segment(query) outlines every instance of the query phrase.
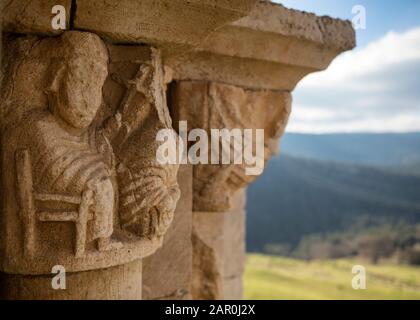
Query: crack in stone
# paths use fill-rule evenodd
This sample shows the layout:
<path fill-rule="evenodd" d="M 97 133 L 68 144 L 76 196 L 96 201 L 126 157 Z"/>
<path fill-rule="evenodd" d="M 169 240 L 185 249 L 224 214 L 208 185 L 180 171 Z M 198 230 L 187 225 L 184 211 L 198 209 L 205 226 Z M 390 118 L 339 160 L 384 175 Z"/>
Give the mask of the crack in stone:
<path fill-rule="evenodd" d="M 71 2 L 70 11 L 70 19 L 69 26 L 70 30 L 74 30 L 74 24 L 76 16 L 77 8 L 77 2 L 76 0 L 72 0 Z"/>

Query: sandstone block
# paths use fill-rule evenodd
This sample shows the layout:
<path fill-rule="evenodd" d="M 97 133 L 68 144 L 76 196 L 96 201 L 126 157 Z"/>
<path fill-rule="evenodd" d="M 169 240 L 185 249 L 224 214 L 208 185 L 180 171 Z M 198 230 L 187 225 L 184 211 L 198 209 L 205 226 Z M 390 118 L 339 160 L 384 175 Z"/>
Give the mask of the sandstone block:
<path fill-rule="evenodd" d="M 10 1 L 2 1 L 3 6 L 2 10 L 3 22 L 3 31 L 6 32 L 27 33 L 31 33 L 51 35 L 62 33 L 65 30 L 56 30 L 52 28 L 51 22 L 54 15 L 52 12 L 52 8 L 56 5 L 62 5 L 66 11 L 66 29 L 68 30 L 70 26 L 71 0 L 33 0 L 29 1 L 25 0 L 14 0 Z"/>

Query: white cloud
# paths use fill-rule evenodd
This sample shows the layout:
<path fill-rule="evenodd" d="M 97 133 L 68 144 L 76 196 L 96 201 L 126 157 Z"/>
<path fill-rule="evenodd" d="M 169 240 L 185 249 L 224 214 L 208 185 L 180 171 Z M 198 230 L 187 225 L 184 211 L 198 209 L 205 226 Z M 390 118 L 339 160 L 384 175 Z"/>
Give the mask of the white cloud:
<path fill-rule="evenodd" d="M 288 131 L 311 132 L 354 132 L 358 131 L 371 132 L 395 132 L 420 131 L 420 27 L 401 33 L 390 32 L 380 39 L 363 48 L 348 52 L 340 56 L 333 62 L 328 70 L 308 76 L 298 86 L 294 93 L 295 97 L 294 108 L 289 126 Z"/>

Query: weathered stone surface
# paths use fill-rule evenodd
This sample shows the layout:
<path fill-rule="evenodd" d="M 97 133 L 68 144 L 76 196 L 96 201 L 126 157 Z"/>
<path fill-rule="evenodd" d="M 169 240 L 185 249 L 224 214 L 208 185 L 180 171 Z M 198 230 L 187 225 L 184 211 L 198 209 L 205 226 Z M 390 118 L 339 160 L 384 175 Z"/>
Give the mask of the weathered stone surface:
<path fill-rule="evenodd" d="M 157 46 L 163 49 L 165 57 L 177 55 L 196 46 L 208 36 L 215 29 L 239 19 L 251 11 L 257 0 L 236 0 L 232 1 L 222 0 L 121 0 L 116 3 L 114 0 L 78 0 L 73 2 L 69 0 L 56 1 L 50 0 L 5 0 L 3 12 L 4 16 L 3 24 L 6 32 L 27 33 L 33 33 L 46 35 L 59 34 L 64 30 L 55 30 L 51 27 L 52 7 L 58 4 L 63 6 L 66 10 L 66 29 L 72 28 L 94 32 L 114 43 L 147 44 Z M 74 11 L 74 16 L 70 14 Z"/>
<path fill-rule="evenodd" d="M 179 121 L 187 121 L 189 130 L 200 128 L 206 130 L 209 134 L 211 128 L 244 129 L 264 129 L 264 160 L 268 160 L 272 154 L 277 153 L 279 141 L 285 129 L 291 109 L 291 95 L 287 92 L 264 90 L 249 90 L 234 86 L 217 83 L 194 81 L 180 81 L 173 86 L 172 99 L 175 129 Z M 222 164 L 199 164 L 194 166 L 194 211 L 214 211 L 223 212 L 230 209 L 230 197 L 236 191 L 246 186 L 257 177 L 252 175 L 246 175 L 245 170 L 246 164 L 238 165 L 230 164 L 226 165 Z"/>
<path fill-rule="evenodd" d="M 240 86 L 251 89 L 292 90 L 301 79 L 310 73 L 318 70 L 306 67 L 278 64 L 274 64 L 268 61 L 217 55 L 209 52 L 201 51 L 179 57 L 175 62 L 171 62 L 174 78 L 181 81 L 195 80 L 196 81 L 210 81 Z"/>
<path fill-rule="evenodd" d="M 74 28 L 94 32 L 114 43 L 144 43 L 162 48 L 165 62 L 174 69 L 174 77 L 179 80 L 205 80 L 221 82 L 253 88 L 292 90 L 303 77 L 312 72 L 325 69 L 338 54 L 355 47 L 355 35 L 350 22 L 288 9 L 268 1 L 246 0 L 231 1 L 219 0 L 135 0 L 122 0 L 116 5 L 113 0 L 76 0 L 74 9 Z M 35 33 L 50 35 L 63 32 L 51 29 L 51 9 L 56 3 L 49 0 L 37 0 L 33 1 L 13 0 L 5 3 L 4 18 L 3 24 L 6 32 Z M 67 17 L 66 23 L 70 24 L 71 0 L 60 2 L 66 9 Z"/>
<path fill-rule="evenodd" d="M 191 1 L 181 0 L 144 0 L 140 1 L 122 0 L 117 4 L 112 0 L 78 0 L 75 18 L 75 28 L 93 31 L 113 42 L 124 43 L 145 43 L 164 47 L 166 52 L 194 46 L 205 39 L 208 34 L 219 27 L 239 19 L 249 13 L 255 4 L 257 0 L 237 0 L 233 1 L 219 0 L 195 0 Z"/>
<path fill-rule="evenodd" d="M 59 37 L 40 39 L 36 37 L 9 38 L 1 105 L 2 171 L 3 208 L 1 218 L 1 270 L 8 273 L 28 275 L 49 274 L 53 265 L 61 264 L 70 272 L 105 268 L 129 262 L 152 254 L 161 244 L 163 236 L 170 225 L 180 192 L 176 180 L 178 165 L 167 166 L 157 163 L 156 152 L 158 145 L 154 137 L 160 129 L 171 129 L 171 122 L 166 104 L 164 73 L 159 52 L 153 48 L 111 47 L 111 58 L 103 41 L 96 35 L 85 32 L 66 32 Z M 107 89 L 103 98 L 102 89 L 105 82 Z"/>
<path fill-rule="evenodd" d="M 3 21 L 3 28 L 5 32 L 30 33 L 52 35 L 61 33 L 65 30 L 55 30 L 52 28 L 51 21 L 54 15 L 52 12 L 52 8 L 56 5 L 62 5 L 66 10 L 66 30 L 70 27 L 71 0 L 30 0 L 2 0 L 0 5 L 3 5 L 2 11 Z"/>
<path fill-rule="evenodd" d="M 192 224 L 192 170 L 191 166 L 181 166 L 178 175 L 178 182 L 180 186 L 182 195 L 176 208 L 174 220 L 165 237 L 162 248 L 158 249 L 155 254 L 143 260 L 143 299 L 191 299 L 192 258 L 192 244 L 191 240 Z"/>
<path fill-rule="evenodd" d="M 312 72 L 325 69 L 339 53 L 352 49 L 355 45 L 355 34 L 350 21 L 344 21 L 327 17 L 319 17 L 313 14 L 287 9 L 280 5 L 261 0 L 248 16 L 216 30 L 200 46 L 195 52 L 184 55 L 171 61 L 174 72 L 174 77 L 179 80 L 207 80 L 254 88 L 278 89 L 291 91 L 304 76 Z"/>
<path fill-rule="evenodd" d="M 268 1 L 264 2 L 260 1 L 249 15 L 239 20 L 232 23 L 233 26 L 248 28 L 256 31 L 267 32 L 288 37 L 293 37 L 305 41 L 317 43 L 325 48 L 331 48 L 340 51 L 351 50 L 355 45 L 355 34 L 350 21 L 346 21 L 338 19 L 333 19 L 327 16 L 317 16 L 314 14 L 286 8 L 280 4 L 272 3 Z M 312 63 L 308 60 L 307 63 Z"/>
<path fill-rule="evenodd" d="M 225 234 L 224 245 L 224 268 L 223 291 L 223 298 L 226 300 L 236 300 L 243 299 L 243 275 L 245 267 L 246 258 L 245 237 L 246 221 L 245 203 L 246 199 L 245 190 L 241 190 L 234 195 L 233 202 L 233 209 L 225 215 L 224 234 Z"/>
<path fill-rule="evenodd" d="M 242 275 L 244 270 L 245 254 L 245 213 L 244 209 L 245 195 L 242 190 L 234 194 L 232 211 L 224 212 L 194 212 L 193 219 L 193 231 L 192 235 L 193 249 L 193 264 L 192 295 L 194 299 L 242 299 Z"/>
<path fill-rule="evenodd" d="M 218 212 L 194 212 L 193 219 L 193 231 L 192 235 L 193 251 L 193 267 L 192 290 L 193 299 L 210 300 L 221 299 L 223 295 L 223 262 L 223 248 L 224 234 L 223 230 L 224 224 L 224 213 Z"/>
<path fill-rule="evenodd" d="M 0 273 L 0 299 L 15 300 L 138 300 L 142 299 L 142 263 L 140 259 L 129 263 L 105 269 L 73 273 L 67 273 L 65 283 L 66 290 L 57 289 L 53 289 L 52 285 L 54 274 L 39 276 L 12 275 L 8 274 Z"/>
<path fill-rule="evenodd" d="M 95 32 L 113 43 L 144 43 L 162 48 L 165 62 L 174 69 L 174 77 L 179 80 L 208 80 L 255 88 L 293 90 L 297 83 L 306 75 L 312 72 L 325 69 L 338 54 L 355 47 L 355 35 L 350 22 L 288 9 L 268 1 L 246 0 L 231 1 L 219 0 L 196 0 L 192 1 L 180 0 L 121 0 L 116 6 L 113 0 L 76 0 L 73 28 Z M 3 24 L 7 32 L 53 34 L 63 32 L 51 28 L 51 9 L 56 2 L 36 0 L 27 2 L 16 0 L 5 3 L 5 17 Z M 66 0 L 61 3 L 66 9 L 68 25 L 70 20 L 71 0 Z"/>
<path fill-rule="evenodd" d="M 246 250 L 245 245 L 245 219 L 246 221 L 245 210 L 246 194 L 245 190 L 241 190 L 236 192 L 232 200 L 233 200 L 232 210 L 231 210 L 225 214 L 224 229 L 223 227 L 224 237 L 224 254 L 223 258 L 224 262 L 224 279 L 241 278 L 244 271 L 245 263 L 245 254 Z"/>
<path fill-rule="evenodd" d="M 243 298 L 243 289 L 244 291 L 243 279 L 242 275 L 237 277 L 226 278 L 224 279 L 223 294 L 223 299 L 226 300 L 242 300 Z"/>

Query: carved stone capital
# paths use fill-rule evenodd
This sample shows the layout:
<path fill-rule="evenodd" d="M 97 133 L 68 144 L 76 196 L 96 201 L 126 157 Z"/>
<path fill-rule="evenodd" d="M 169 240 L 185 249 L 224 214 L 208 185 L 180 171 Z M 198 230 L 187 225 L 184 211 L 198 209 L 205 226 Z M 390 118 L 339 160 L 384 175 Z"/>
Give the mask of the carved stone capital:
<path fill-rule="evenodd" d="M 288 9 L 278 4 L 267 1 L 259 1 L 247 16 L 218 28 L 194 50 L 171 59 L 170 63 L 176 83 L 173 87 L 173 104 L 175 123 L 179 120 L 188 120 L 188 129 L 203 128 L 208 132 L 212 129 L 265 129 L 265 162 L 269 159 L 272 153 L 278 148 L 279 140 L 285 128 L 290 111 L 291 93 L 299 81 L 308 74 L 325 69 L 339 53 L 352 49 L 355 45 L 355 34 L 350 21 L 320 17 L 313 14 Z M 234 192 L 252 182 L 256 177 L 244 175 L 244 166 L 236 165 L 195 165 L 194 170 L 194 211 L 226 211 L 230 208 L 229 200 Z"/>
<path fill-rule="evenodd" d="M 268 161 L 270 157 L 278 151 L 279 141 L 285 129 L 291 109 L 291 96 L 288 92 L 268 90 L 253 90 L 225 84 L 203 81 L 180 81 L 173 86 L 171 99 L 174 111 L 174 126 L 180 121 L 187 121 L 189 131 L 198 128 L 206 130 L 209 137 L 211 136 L 211 129 L 251 129 L 254 134 L 256 129 L 264 129 L 264 162 Z M 212 211 L 221 212 L 229 210 L 231 196 L 238 190 L 245 187 L 258 176 L 247 174 L 245 170 L 249 165 L 244 163 L 242 164 L 199 164 L 194 166 L 193 183 L 194 192 L 193 205 L 193 211 Z M 213 151 L 209 150 L 209 154 Z"/>
<path fill-rule="evenodd" d="M 49 274 L 53 265 L 64 265 L 68 273 L 109 267 L 126 263 L 152 254 L 162 244 L 162 238 L 169 226 L 180 194 L 176 178 L 178 165 L 160 165 L 156 159 L 156 133 L 161 129 L 171 129 L 171 121 L 166 103 L 166 88 L 160 51 L 146 46 L 107 46 L 96 34 L 72 31 L 55 38 L 21 37 L 7 39 L 8 48 L 5 58 L 5 78 L 2 90 L 1 118 L 3 207 L 1 216 L 2 272 L 21 274 Z"/>

